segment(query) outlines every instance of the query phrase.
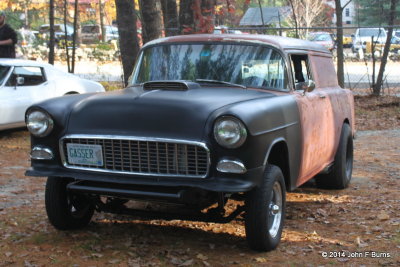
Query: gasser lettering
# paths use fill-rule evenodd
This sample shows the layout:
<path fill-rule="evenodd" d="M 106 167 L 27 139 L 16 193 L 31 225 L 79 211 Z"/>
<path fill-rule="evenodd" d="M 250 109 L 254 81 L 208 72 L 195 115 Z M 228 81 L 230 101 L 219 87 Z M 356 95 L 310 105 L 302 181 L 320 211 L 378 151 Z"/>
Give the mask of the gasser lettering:
<path fill-rule="evenodd" d="M 70 148 L 69 151 L 69 155 L 72 157 L 79 158 L 90 159 L 94 158 L 93 151 L 92 149 L 80 149 Z"/>

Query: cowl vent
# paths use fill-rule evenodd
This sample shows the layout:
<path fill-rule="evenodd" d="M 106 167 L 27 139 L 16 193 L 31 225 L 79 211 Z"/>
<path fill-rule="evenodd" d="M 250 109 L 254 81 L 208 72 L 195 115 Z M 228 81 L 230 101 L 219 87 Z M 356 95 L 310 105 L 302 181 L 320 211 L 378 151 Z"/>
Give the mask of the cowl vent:
<path fill-rule="evenodd" d="M 185 91 L 189 89 L 193 89 L 201 87 L 199 85 L 199 84 L 191 82 L 181 81 L 152 81 L 150 82 L 145 82 L 143 85 L 143 89 L 146 90 L 162 90 L 181 91 Z"/>

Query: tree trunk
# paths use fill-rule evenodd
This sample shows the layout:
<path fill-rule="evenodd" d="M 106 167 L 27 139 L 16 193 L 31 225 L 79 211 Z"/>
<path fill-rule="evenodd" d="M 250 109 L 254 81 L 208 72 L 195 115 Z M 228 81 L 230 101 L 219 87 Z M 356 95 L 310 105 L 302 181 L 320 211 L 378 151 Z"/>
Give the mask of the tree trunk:
<path fill-rule="evenodd" d="M 336 50 L 337 56 L 337 75 L 338 83 L 340 87 L 344 88 L 344 65 L 343 44 L 343 20 L 342 16 L 343 8 L 340 0 L 335 0 L 336 10 L 336 21 L 337 31 L 336 42 L 337 46 Z"/>
<path fill-rule="evenodd" d="M 299 38 L 298 24 L 296 12 L 294 7 L 293 0 L 289 0 L 289 3 L 291 7 L 292 11 L 292 15 L 295 26 L 295 37 L 298 38 Z"/>
<path fill-rule="evenodd" d="M 64 36 L 65 47 L 66 57 L 68 73 L 69 72 L 71 73 L 70 57 L 69 52 L 68 46 L 67 44 L 68 40 L 67 39 L 68 35 L 66 33 Z M 64 29 L 68 28 L 67 27 L 67 18 L 68 4 L 67 0 L 64 0 Z"/>
<path fill-rule="evenodd" d="M 99 0 L 99 16 L 100 22 L 101 38 L 102 42 L 105 42 L 106 40 L 106 31 L 104 25 L 104 6 L 102 0 Z"/>
<path fill-rule="evenodd" d="M 381 90 L 383 81 L 383 77 L 386 65 L 391 43 L 391 41 L 393 34 L 393 27 L 391 27 L 388 30 L 386 43 L 385 44 L 380 66 L 376 83 L 373 88 L 373 95 L 378 96 L 381 94 Z M 390 11 L 388 26 L 393 26 L 396 16 L 396 5 L 398 0 L 391 0 Z"/>
<path fill-rule="evenodd" d="M 150 41 L 158 38 L 162 36 L 161 27 L 161 18 L 160 13 L 157 7 L 157 0 L 139 0 L 141 13 L 142 23 L 142 32 L 143 44 L 144 44 Z"/>
<path fill-rule="evenodd" d="M 180 25 L 182 34 L 203 33 L 212 33 L 214 29 L 215 16 L 214 14 L 216 2 L 215 0 L 188 0 L 186 1 L 180 1 Z"/>
<path fill-rule="evenodd" d="M 178 26 L 178 18 L 176 0 L 161 0 L 161 4 L 163 15 L 163 19 L 165 32 L 165 36 L 172 36 L 178 34 L 179 31 Z"/>
<path fill-rule="evenodd" d="M 135 12 L 135 2 L 131 0 L 115 0 L 117 15 L 117 20 L 119 35 L 119 40 L 123 69 L 124 80 L 125 86 L 128 85 L 128 79 L 131 74 L 133 70 L 134 65 L 139 48 L 137 33 L 136 22 L 137 18 Z"/>
<path fill-rule="evenodd" d="M 181 0 L 180 3 L 179 15 L 180 29 L 180 33 L 183 34 L 189 34 L 194 32 L 194 27 L 195 29 L 194 22 L 194 16 L 192 7 L 194 3 L 194 0 Z"/>
<path fill-rule="evenodd" d="M 54 47 L 55 43 L 54 26 L 54 0 L 49 0 L 49 20 L 50 28 L 49 35 L 50 33 L 49 44 L 49 48 L 48 63 L 54 65 Z"/>
<path fill-rule="evenodd" d="M 72 57 L 71 68 L 71 72 L 74 73 L 75 69 L 75 57 L 76 47 L 79 42 L 78 41 L 79 25 L 79 12 L 78 10 L 79 0 L 75 0 L 74 7 L 74 18 L 73 25 L 74 33 L 73 31 L 72 50 Z M 67 46 L 68 46 L 67 42 L 66 45 Z"/>

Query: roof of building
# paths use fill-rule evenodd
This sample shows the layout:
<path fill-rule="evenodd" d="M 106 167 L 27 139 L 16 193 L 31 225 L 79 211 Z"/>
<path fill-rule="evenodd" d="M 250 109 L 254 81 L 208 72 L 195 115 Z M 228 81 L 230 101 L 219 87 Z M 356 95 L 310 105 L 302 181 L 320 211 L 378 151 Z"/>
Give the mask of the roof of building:
<path fill-rule="evenodd" d="M 257 8 L 249 8 L 244 15 L 240 21 L 239 26 L 258 26 L 269 25 L 273 24 L 276 25 L 280 25 L 280 22 L 284 21 L 290 14 L 291 9 L 287 6 L 283 7 L 267 7 Z M 261 15 L 262 12 L 262 17 Z"/>

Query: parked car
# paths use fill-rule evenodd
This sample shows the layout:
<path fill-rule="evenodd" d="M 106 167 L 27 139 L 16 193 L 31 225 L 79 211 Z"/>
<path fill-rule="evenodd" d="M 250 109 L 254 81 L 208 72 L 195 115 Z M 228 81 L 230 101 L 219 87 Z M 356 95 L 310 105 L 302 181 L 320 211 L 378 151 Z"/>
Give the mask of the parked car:
<path fill-rule="evenodd" d="M 352 38 L 351 35 L 344 35 L 343 38 L 343 47 L 346 48 L 351 48 L 353 44 L 352 42 Z"/>
<path fill-rule="evenodd" d="M 81 35 L 82 43 L 88 44 L 95 43 L 102 41 L 102 36 L 101 29 L 100 25 L 95 25 L 92 24 L 88 25 L 83 25 L 81 31 Z M 104 25 L 105 31 L 105 40 L 106 42 L 110 42 L 112 40 L 118 40 L 119 36 L 117 27 L 106 25 L 105 27 Z"/>
<path fill-rule="evenodd" d="M 161 218 L 228 222 L 240 215 L 244 217 L 247 241 L 252 249 L 266 251 L 276 248 L 280 241 L 285 215 L 285 194 L 315 177 L 318 187 L 340 189 L 346 188 L 350 183 L 353 163 L 354 107 L 352 92 L 339 87 L 331 54 L 327 49 L 312 42 L 276 36 L 223 34 L 225 35 L 200 35 L 171 36 L 149 42 L 142 47 L 128 87 L 124 90 L 97 95 L 80 95 L 50 100 L 31 106 L 26 113 L 26 122 L 31 134 L 31 167 L 25 174 L 39 177 L 48 176 L 45 194 L 46 211 L 52 226 L 61 230 L 81 228 L 89 223 L 94 211 L 141 214 L 143 218 Z M 168 203 L 168 214 L 154 208 L 142 210 L 133 209 L 128 200 L 162 203 Z M 231 214 L 223 208 L 229 199 L 242 201 Z"/>
<path fill-rule="evenodd" d="M 311 41 L 319 44 L 325 47 L 330 51 L 333 51 L 336 47 L 335 39 L 331 33 L 327 32 L 312 32 L 308 35 L 307 39 Z"/>
<path fill-rule="evenodd" d="M 38 31 L 33 31 L 22 28 L 23 29 L 21 29 L 17 31 L 18 39 L 18 45 L 22 47 L 23 48 L 31 47 L 38 42 L 36 36 L 38 35 Z"/>
<path fill-rule="evenodd" d="M 65 36 L 67 36 L 67 42 L 72 42 L 73 38 L 73 35 L 74 31 L 72 26 L 67 24 L 66 26 L 63 24 L 54 24 L 55 40 L 56 45 L 61 46 L 65 43 Z M 39 34 L 40 38 L 44 40 L 47 44 L 49 41 L 50 26 L 49 24 L 45 24 L 40 26 L 39 30 Z"/>
<path fill-rule="evenodd" d="M 386 31 L 382 28 L 358 28 L 353 36 L 353 52 L 357 52 L 359 49 L 363 49 L 364 53 L 365 51 L 367 42 L 371 42 L 373 37 L 374 42 L 377 44 L 384 44 L 386 41 L 387 36 Z"/>
<path fill-rule="evenodd" d="M 40 101 L 55 97 L 71 94 L 75 94 L 101 92 L 105 91 L 101 84 L 75 76 L 57 69 L 51 65 L 34 61 L 14 59 L 0 59 L 0 130 L 25 126 L 25 112 L 29 106 Z"/>

